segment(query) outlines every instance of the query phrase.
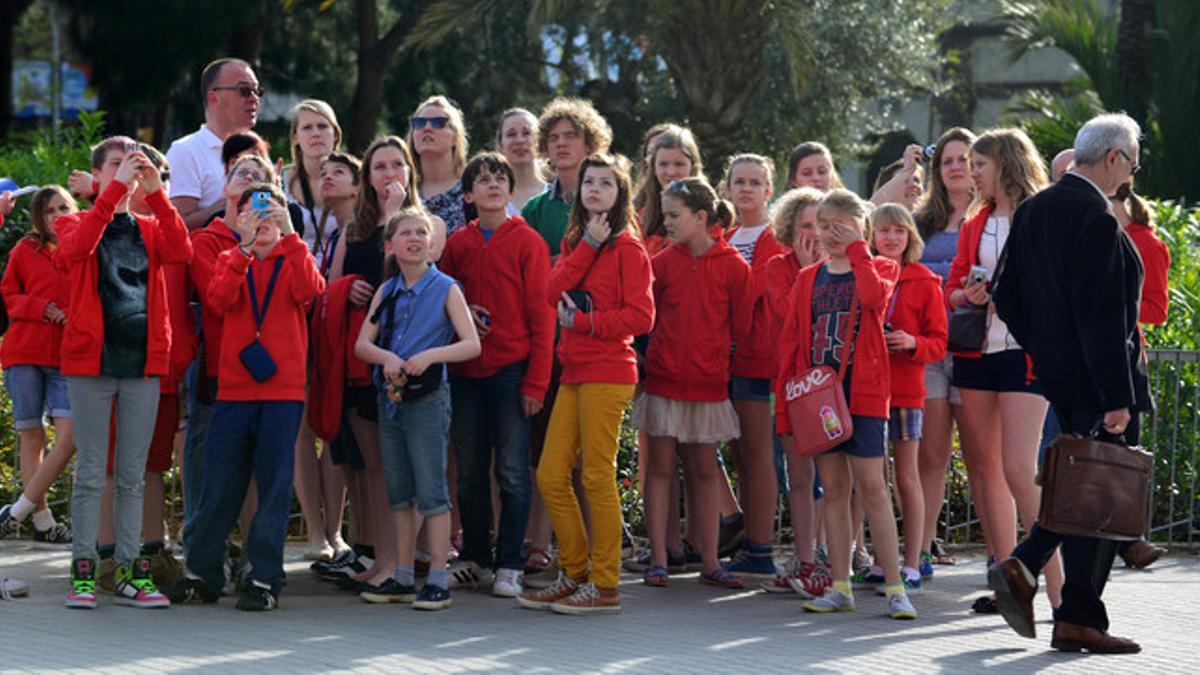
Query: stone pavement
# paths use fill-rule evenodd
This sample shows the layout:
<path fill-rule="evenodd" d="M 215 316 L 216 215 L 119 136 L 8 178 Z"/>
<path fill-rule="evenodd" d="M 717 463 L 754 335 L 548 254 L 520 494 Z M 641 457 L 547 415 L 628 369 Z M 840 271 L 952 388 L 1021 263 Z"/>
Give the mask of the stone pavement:
<path fill-rule="evenodd" d="M 296 549 L 288 549 L 289 585 L 276 612 L 255 615 L 234 610 L 232 597 L 213 605 L 144 610 L 113 606 L 105 595 L 96 611 L 63 609 L 69 553 L 32 551 L 26 541 L 0 544 L 0 569 L 33 585 L 30 597 L 0 603 L 1 671 L 97 670 L 121 673 L 199 671 L 276 672 L 351 670 L 369 672 L 698 672 L 1092 672 L 1200 673 L 1200 559 L 1186 554 L 1165 558 L 1145 572 L 1116 569 L 1106 594 L 1116 634 L 1137 638 L 1145 649 L 1140 655 L 1108 657 L 1061 654 L 1049 649 L 1050 622 L 1038 623 L 1039 640 L 1026 640 L 1012 633 L 999 617 L 970 614 L 969 603 L 983 592 L 984 562 L 977 558 L 937 569 L 935 579 L 915 602 L 922 616 L 915 622 L 892 621 L 884 614 L 884 599 L 858 590 L 858 612 L 828 616 L 806 615 L 795 597 L 764 596 L 761 592 L 726 592 L 699 585 L 693 575 L 673 577 L 669 589 L 647 588 L 633 575 L 622 579 L 624 612 L 618 616 L 570 617 L 520 609 L 512 602 L 477 591 L 456 591 L 453 609 L 425 614 L 401 605 L 369 605 L 312 578 Z M 1049 618 L 1049 606 L 1042 595 L 1037 604 L 1038 617 Z"/>

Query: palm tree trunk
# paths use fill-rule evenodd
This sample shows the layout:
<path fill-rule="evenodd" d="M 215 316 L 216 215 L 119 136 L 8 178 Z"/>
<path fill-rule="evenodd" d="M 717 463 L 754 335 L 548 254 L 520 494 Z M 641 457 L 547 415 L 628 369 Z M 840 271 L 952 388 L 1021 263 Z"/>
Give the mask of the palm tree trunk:
<path fill-rule="evenodd" d="M 1122 102 L 1126 112 L 1140 124 L 1145 125 L 1149 106 L 1150 90 L 1146 56 L 1146 32 L 1154 24 L 1156 16 L 1155 0 L 1122 0 L 1120 6 L 1120 17 L 1117 34 L 1116 53 L 1122 92 Z"/>

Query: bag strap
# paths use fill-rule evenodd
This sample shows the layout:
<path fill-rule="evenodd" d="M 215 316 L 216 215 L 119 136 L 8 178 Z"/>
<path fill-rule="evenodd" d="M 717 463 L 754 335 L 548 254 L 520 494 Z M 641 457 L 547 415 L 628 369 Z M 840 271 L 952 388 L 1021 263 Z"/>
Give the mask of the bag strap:
<path fill-rule="evenodd" d="M 274 288 L 284 260 L 280 255 L 276 260 L 263 301 L 261 311 L 259 307 L 253 274 L 253 265 L 247 271 L 247 280 L 252 310 L 256 323 L 256 340 L 260 337 L 261 326 L 273 295 Z"/>
<path fill-rule="evenodd" d="M 858 323 L 858 318 L 857 314 L 859 306 L 857 294 L 856 292 L 852 299 L 849 314 L 850 319 L 843 330 L 843 353 L 839 360 L 838 381 L 840 382 L 844 381 L 846 368 L 847 370 L 850 354 L 851 342 L 857 335 L 856 327 Z"/>

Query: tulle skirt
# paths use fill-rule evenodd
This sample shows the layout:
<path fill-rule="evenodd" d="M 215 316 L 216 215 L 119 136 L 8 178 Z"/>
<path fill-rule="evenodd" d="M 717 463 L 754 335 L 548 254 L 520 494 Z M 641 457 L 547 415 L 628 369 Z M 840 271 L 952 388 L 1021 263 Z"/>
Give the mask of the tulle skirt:
<path fill-rule="evenodd" d="M 732 404 L 728 399 L 718 402 L 676 400 L 642 392 L 635 402 L 632 420 L 633 425 L 651 436 L 663 436 L 676 438 L 680 443 L 716 443 L 740 437 L 739 421 Z"/>

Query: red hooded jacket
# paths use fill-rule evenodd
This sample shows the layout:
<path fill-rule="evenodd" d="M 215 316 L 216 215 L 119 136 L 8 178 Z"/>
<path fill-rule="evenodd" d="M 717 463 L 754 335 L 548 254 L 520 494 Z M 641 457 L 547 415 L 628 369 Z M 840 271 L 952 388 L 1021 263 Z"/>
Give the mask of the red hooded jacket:
<path fill-rule="evenodd" d="M 99 376 L 104 339 L 104 319 L 99 294 L 99 277 L 96 250 L 119 202 L 125 197 L 130 188 L 115 179 L 105 189 L 89 210 L 61 216 L 54 222 L 60 245 L 55 256 L 68 271 L 70 282 L 70 311 L 63 338 L 61 356 L 61 372 L 66 375 Z M 146 202 L 153 212 L 153 216 L 135 216 L 148 257 L 147 310 L 147 351 L 144 372 L 146 376 L 167 375 L 169 368 L 171 333 L 166 285 L 161 265 L 188 262 L 193 254 L 186 226 L 162 189 L 146 196 Z"/>
<path fill-rule="evenodd" d="M 240 241 L 234 231 L 218 216 L 205 227 L 192 233 L 193 258 L 190 268 L 190 278 L 201 304 L 201 318 L 205 349 L 207 372 L 210 377 L 217 375 L 219 367 L 223 319 L 222 308 L 214 307 L 208 302 L 208 288 L 213 277 L 218 257 L 222 252 L 236 247 Z"/>
<path fill-rule="evenodd" d="M 565 291 L 584 290 L 592 297 L 593 311 L 576 313 L 572 328 L 562 330 L 556 350 L 562 367 L 561 384 L 575 384 L 590 382 L 633 384 L 637 382 L 636 354 L 632 346 L 633 337 L 648 332 L 654 323 L 656 305 L 651 290 L 652 274 L 650 261 L 640 241 L 628 232 L 623 232 L 598 249 L 582 241 L 572 246 L 564 238 L 559 257 L 550 275 L 545 298 L 554 308 Z"/>
<path fill-rule="evenodd" d="M 313 363 L 307 412 L 308 423 L 317 436 L 330 443 L 338 434 L 342 424 L 343 397 L 346 386 L 371 384 L 370 366 L 354 355 L 355 342 L 367 312 L 366 307 L 355 307 L 349 301 L 349 294 L 354 281 L 364 279 L 359 275 L 348 275 L 331 282 L 317 301 L 311 320 Z"/>
<path fill-rule="evenodd" d="M 925 397 L 924 373 L 926 364 L 939 361 L 945 357 L 947 341 L 947 318 L 944 308 L 940 277 L 921 264 L 914 262 L 903 267 L 884 316 L 885 323 L 890 323 L 894 329 L 906 332 L 915 338 L 916 344 L 914 351 L 894 352 L 890 354 L 891 406 L 895 408 L 923 408 Z"/>
<path fill-rule="evenodd" d="M 1138 323 L 1157 325 L 1167 321 L 1169 303 L 1168 286 L 1168 275 L 1171 262 L 1169 249 L 1155 234 L 1152 228 L 1144 224 L 1131 222 L 1124 228 L 1134 244 L 1142 260 L 1144 271 L 1144 275 Z"/>
<path fill-rule="evenodd" d="M 858 240 L 848 245 L 846 251 L 855 279 L 855 290 L 860 312 L 852 359 L 849 408 L 852 414 L 887 419 L 889 415 L 890 384 L 888 355 L 883 335 L 884 314 L 899 273 L 898 265 L 885 257 L 871 257 L 865 241 Z M 795 375 L 811 368 L 812 312 L 812 297 L 815 280 L 823 262 L 802 269 L 793 289 L 779 340 L 781 355 L 780 370 L 775 381 L 777 434 L 793 433 L 786 409 L 785 383 Z"/>
<path fill-rule="evenodd" d="M 782 253 L 792 253 L 778 241 L 768 225 L 756 240 L 751 264 L 752 278 L 751 288 L 753 309 L 751 325 L 744 339 L 736 342 L 731 373 L 735 376 L 755 378 L 772 378 L 777 370 L 774 335 L 771 330 L 771 315 L 767 293 L 767 268 L 771 259 Z M 724 234 L 728 242 L 740 227 L 734 227 Z"/>
<path fill-rule="evenodd" d="M 732 343 L 743 341 L 751 326 L 753 314 L 751 268 L 723 238 L 716 238 L 714 244 L 702 255 L 694 256 L 684 244 L 673 244 L 653 258 L 654 284 L 654 299 L 658 317 L 647 348 L 645 392 L 677 400 L 717 402 L 727 400 L 730 375 L 730 350 Z"/>
<path fill-rule="evenodd" d="M 513 363 L 528 362 L 524 380 L 520 388 L 521 394 L 542 401 L 549 385 L 555 324 L 554 309 L 545 303 L 545 293 L 550 271 L 549 250 L 542 236 L 517 215 L 498 227 L 486 241 L 477 220 L 450 236 L 438 265 L 440 270 L 461 283 L 468 304 L 481 306 L 489 312 L 491 332 L 481 340 L 482 352 L 478 358 L 449 366 L 452 373 L 472 378 L 487 378 Z"/>
<path fill-rule="evenodd" d="M 9 326 L 0 345 L 0 365 L 5 368 L 15 365 L 59 366 L 63 326 L 49 321 L 44 316 L 45 307 L 51 302 L 69 315 L 69 288 L 67 274 L 54 265 L 54 245 L 44 245 L 29 237 L 23 237 L 10 251 L 7 265 L 0 287 L 9 316 Z"/>
<path fill-rule="evenodd" d="M 169 264 L 162 268 L 167 290 L 168 306 L 172 336 L 168 373 L 160 380 L 160 391 L 165 394 L 178 395 L 179 389 L 187 369 L 195 357 L 198 340 L 194 323 L 194 314 L 188 302 L 193 293 L 189 272 L 189 266 L 184 264 Z"/>
<path fill-rule="evenodd" d="M 299 236 L 293 233 L 285 237 L 261 260 L 254 255 L 247 256 L 239 250 L 227 250 L 219 256 L 207 293 L 207 303 L 224 311 L 218 393 L 218 401 L 304 401 L 308 342 L 306 307 L 325 287 L 311 254 Z M 276 365 L 278 371 L 266 382 L 258 383 L 247 371 L 240 358 L 241 351 L 256 339 L 257 328 L 248 294 L 247 270 L 252 270 L 260 307 L 276 262 L 281 256 L 284 260 L 258 338 Z"/>

